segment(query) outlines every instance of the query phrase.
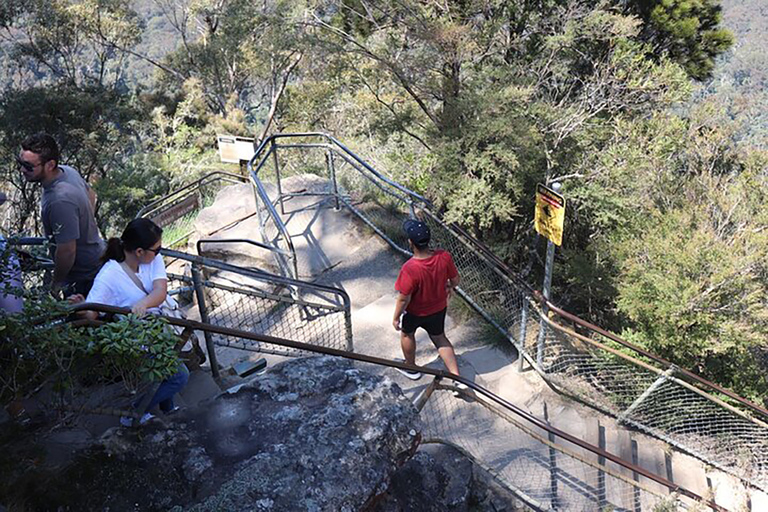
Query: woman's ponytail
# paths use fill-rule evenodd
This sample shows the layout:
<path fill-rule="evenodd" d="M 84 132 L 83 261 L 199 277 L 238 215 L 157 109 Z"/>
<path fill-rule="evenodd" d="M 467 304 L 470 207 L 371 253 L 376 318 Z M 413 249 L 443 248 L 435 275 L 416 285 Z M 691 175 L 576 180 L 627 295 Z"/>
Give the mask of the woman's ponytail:
<path fill-rule="evenodd" d="M 102 263 L 105 263 L 110 260 L 115 260 L 119 262 L 123 261 L 125 258 L 123 241 L 120 238 L 114 237 L 108 240 L 105 252 L 102 257 Z"/>

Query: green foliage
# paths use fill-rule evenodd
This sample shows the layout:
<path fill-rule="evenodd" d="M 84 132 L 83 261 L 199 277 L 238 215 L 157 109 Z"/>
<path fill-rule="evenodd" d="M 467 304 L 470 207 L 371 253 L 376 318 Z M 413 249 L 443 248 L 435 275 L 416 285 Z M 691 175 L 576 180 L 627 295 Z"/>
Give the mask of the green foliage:
<path fill-rule="evenodd" d="M 758 396 L 767 388 L 761 367 L 764 363 L 766 267 L 765 227 L 768 220 L 761 206 L 765 201 L 763 172 L 768 156 L 759 150 L 738 147 L 734 140 L 732 127 L 715 103 L 704 103 L 687 118 L 663 113 L 647 120 L 617 123 L 614 138 L 601 153 L 597 166 L 582 184 L 569 190 L 573 215 L 579 216 L 581 225 L 589 227 L 589 244 L 581 257 L 569 254 L 567 272 L 568 285 L 598 292 L 574 299 L 581 308 L 593 307 L 591 301 L 599 300 L 610 326 L 657 353 L 750 396 Z"/>
<path fill-rule="evenodd" d="M 64 313 L 65 305 L 57 302 L 45 295 L 41 295 L 37 300 L 25 300 L 23 314 L 9 315 L 0 310 L 0 402 L 4 403 L 23 396 L 35 389 L 47 379 L 54 378 L 64 382 L 70 380 L 69 372 L 76 354 L 84 348 L 79 339 L 68 326 L 57 326 L 50 321 L 50 317 Z"/>
<path fill-rule="evenodd" d="M 118 377 L 128 391 L 135 392 L 142 382 L 163 380 L 176 372 L 179 362 L 174 348 L 178 338 L 163 320 L 154 316 L 139 318 L 131 315 L 92 329 L 76 329 L 57 320 L 66 316 L 66 303 L 55 301 L 45 294 L 33 296 L 26 294 L 23 313 L 11 315 L 0 312 L 0 402 L 4 403 L 28 395 L 45 382 L 52 382 L 59 391 L 68 393 L 82 391 L 82 382 L 114 381 Z"/>
<path fill-rule="evenodd" d="M 655 55 L 665 53 L 683 66 L 691 77 L 701 80 L 710 77 L 714 68 L 715 58 L 733 46 L 734 37 L 728 30 L 721 28 L 721 8 L 719 0 L 637 0 L 629 3 L 630 9 L 639 15 L 644 22 L 644 38 L 652 43 Z"/>
<path fill-rule="evenodd" d="M 148 381 L 159 382 L 172 375 L 178 370 L 179 362 L 175 348 L 178 338 L 170 327 L 161 318 L 151 315 L 139 318 L 132 314 L 114 322 L 110 322 L 86 332 L 88 342 L 84 354 L 93 358 L 95 365 L 88 370 L 106 378 L 118 375 L 128 390 L 136 391 L 141 383 Z"/>

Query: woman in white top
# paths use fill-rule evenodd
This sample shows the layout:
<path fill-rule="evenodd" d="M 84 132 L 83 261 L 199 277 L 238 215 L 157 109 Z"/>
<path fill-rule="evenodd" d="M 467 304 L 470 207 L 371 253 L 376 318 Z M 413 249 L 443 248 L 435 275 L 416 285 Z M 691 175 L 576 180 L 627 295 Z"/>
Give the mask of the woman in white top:
<path fill-rule="evenodd" d="M 130 308 L 134 314 L 159 313 L 158 308 L 167 298 L 167 273 L 160 253 L 162 241 L 162 229 L 149 219 L 133 219 L 125 229 L 121 237 L 109 239 L 103 259 L 104 263 L 94 280 L 93 286 L 87 296 L 86 302 Z M 185 386 L 190 375 L 184 364 L 180 363 L 179 372 L 162 382 L 146 410 L 152 409 L 155 405 L 159 405 L 161 411 L 167 413 L 176 409 L 172 397 Z M 80 295 L 69 298 L 72 303 L 81 302 L 85 299 Z M 97 316 L 97 312 L 89 311 L 84 314 L 94 320 Z M 141 420 L 141 424 L 150 419 L 151 415 L 147 412 Z"/>

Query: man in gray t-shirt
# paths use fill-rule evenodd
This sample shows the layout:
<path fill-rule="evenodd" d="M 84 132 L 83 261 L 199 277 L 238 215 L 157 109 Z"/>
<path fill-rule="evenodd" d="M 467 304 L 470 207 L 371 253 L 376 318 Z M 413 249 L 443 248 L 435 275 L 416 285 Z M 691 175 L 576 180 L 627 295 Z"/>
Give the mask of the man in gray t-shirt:
<path fill-rule="evenodd" d="M 53 292 L 63 289 L 65 296 L 74 293 L 87 294 L 100 267 L 100 260 L 105 248 L 99 233 L 94 216 L 94 208 L 88 186 L 73 168 L 58 166 L 59 150 L 54 138 L 44 133 L 28 137 L 22 144 L 22 150 L 16 160 L 26 181 L 40 183 L 43 188 L 41 203 L 41 213 L 45 235 L 53 240 L 55 245 L 54 254 Z"/>

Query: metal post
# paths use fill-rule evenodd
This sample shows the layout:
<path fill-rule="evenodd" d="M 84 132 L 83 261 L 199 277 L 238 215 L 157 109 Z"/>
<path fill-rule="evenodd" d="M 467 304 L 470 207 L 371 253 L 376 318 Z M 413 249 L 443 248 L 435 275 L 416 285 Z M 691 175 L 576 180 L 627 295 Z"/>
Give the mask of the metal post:
<path fill-rule="evenodd" d="M 282 191 L 280 169 L 278 156 L 277 151 L 277 146 L 273 139 L 272 144 L 275 171 L 276 175 L 276 181 L 278 198 L 282 215 L 285 215 L 285 211 Z"/>
<path fill-rule="evenodd" d="M 201 320 L 204 323 L 210 323 L 205 298 L 205 294 L 203 286 L 203 281 L 198 264 L 192 263 L 192 277 L 199 309 Z M 215 347 L 210 332 L 204 331 L 205 342 L 213 378 L 218 380 L 220 377 L 218 364 L 215 351 Z"/>
<path fill-rule="evenodd" d="M 527 333 L 528 302 L 527 297 L 523 297 L 523 305 L 521 315 L 521 322 L 519 336 L 519 345 L 520 347 L 518 356 L 519 360 L 519 371 L 522 372 L 524 365 L 524 358 L 522 352 L 524 350 Z"/>
<path fill-rule="evenodd" d="M 330 175 L 335 201 L 335 210 L 338 211 L 340 210 L 340 204 L 338 186 L 335 168 L 334 156 L 333 152 L 330 148 L 327 153 L 327 159 Z"/>
<path fill-rule="evenodd" d="M 543 289 L 543 295 L 546 300 L 549 300 L 552 277 L 552 269 L 554 261 L 554 243 L 548 240 L 547 245 L 547 252 L 545 268 L 545 275 Z M 546 325 L 544 318 L 541 319 L 537 347 L 537 363 L 543 370 L 543 356 L 545 347 Z M 548 308 L 545 304 L 542 308 L 542 316 L 546 317 L 548 313 Z"/>
<path fill-rule="evenodd" d="M 556 510 L 559 508 L 558 499 L 558 473 L 556 457 L 556 451 L 550 444 L 549 449 L 550 480 L 550 491 L 552 495 L 551 502 L 551 510 Z M 544 418 L 548 425 L 550 424 L 548 416 L 548 409 L 547 404 L 545 401 L 543 405 Z M 552 444 L 554 444 L 556 440 L 555 436 L 552 432 L 548 432 L 548 441 Z"/>
<path fill-rule="evenodd" d="M 601 454 L 598 458 L 598 464 L 600 467 L 598 471 L 598 505 L 601 511 L 607 504 L 606 477 L 604 469 L 605 463 L 605 458 Z M 598 423 L 598 445 L 601 450 L 606 450 L 606 428 Z"/>
<path fill-rule="evenodd" d="M 547 240 L 547 251 L 545 265 L 545 273 L 542 293 L 547 302 L 550 298 L 550 294 L 554 261 L 555 245 L 551 240 Z M 543 356 L 545 347 L 546 323 L 544 319 L 548 314 L 549 309 L 545 304 L 542 308 L 542 313 L 543 317 L 540 324 L 537 346 L 537 363 L 543 371 Z M 562 185 L 558 182 L 552 183 L 552 190 L 558 193 Z"/>
<path fill-rule="evenodd" d="M 640 490 L 638 486 L 633 486 L 633 512 L 641 512 L 641 505 Z M 631 450 L 632 464 L 637 466 L 639 463 L 638 449 L 638 445 L 637 440 L 631 439 Z M 639 483 L 640 479 L 637 472 L 633 471 L 632 475 L 635 482 Z"/>

